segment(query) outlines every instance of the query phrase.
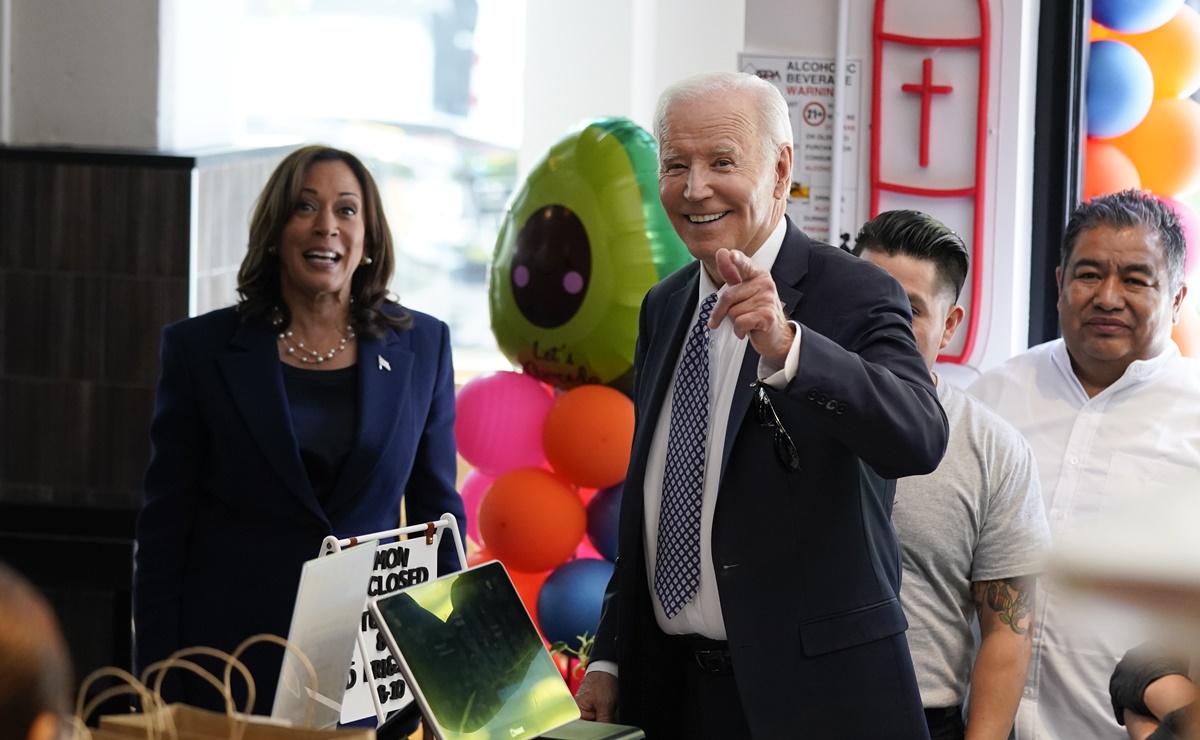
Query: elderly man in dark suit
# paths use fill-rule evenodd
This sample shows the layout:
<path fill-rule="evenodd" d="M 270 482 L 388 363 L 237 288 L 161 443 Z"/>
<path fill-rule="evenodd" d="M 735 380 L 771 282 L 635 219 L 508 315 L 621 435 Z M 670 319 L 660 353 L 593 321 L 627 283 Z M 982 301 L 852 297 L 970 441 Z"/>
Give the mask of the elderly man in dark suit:
<path fill-rule="evenodd" d="M 609 588 L 588 674 L 576 697 L 585 718 L 609 720 L 619 708 L 621 722 L 643 726 L 649 738 L 925 738 L 928 734 L 904 633 L 906 623 L 898 598 L 901 564 L 889 518 L 895 478 L 934 471 L 949 438 L 946 420 L 913 336 L 908 301 L 897 283 L 883 271 L 834 247 L 809 240 L 784 214 L 792 175 L 793 146 L 786 102 L 773 86 L 749 74 L 717 73 L 688 78 L 663 92 L 654 120 L 660 148 L 660 197 L 669 218 L 696 260 L 650 290 L 642 308 L 635 364 L 637 424 L 621 513 L 618 564 Z"/>

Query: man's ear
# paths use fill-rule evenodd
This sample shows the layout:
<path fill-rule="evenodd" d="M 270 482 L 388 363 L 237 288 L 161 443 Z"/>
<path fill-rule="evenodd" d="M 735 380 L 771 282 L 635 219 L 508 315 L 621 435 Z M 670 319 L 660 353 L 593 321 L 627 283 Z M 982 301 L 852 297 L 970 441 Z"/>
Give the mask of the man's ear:
<path fill-rule="evenodd" d="M 1173 317 L 1172 324 L 1178 324 L 1180 311 L 1182 307 L 1189 288 L 1184 284 L 1177 295 L 1173 298 Z"/>
<path fill-rule="evenodd" d="M 1060 297 L 1062 293 L 1062 267 L 1056 267 L 1055 273 L 1057 292 Z"/>
<path fill-rule="evenodd" d="M 962 321 L 965 315 L 965 311 L 961 305 L 954 305 L 947 314 L 940 346 L 939 350 L 945 349 L 951 341 L 958 327 Z"/>
<path fill-rule="evenodd" d="M 773 194 L 776 199 L 786 200 L 789 194 L 793 172 L 793 161 L 794 153 L 792 144 L 786 144 L 780 147 L 779 155 L 774 167 L 774 172 L 776 179 Z"/>

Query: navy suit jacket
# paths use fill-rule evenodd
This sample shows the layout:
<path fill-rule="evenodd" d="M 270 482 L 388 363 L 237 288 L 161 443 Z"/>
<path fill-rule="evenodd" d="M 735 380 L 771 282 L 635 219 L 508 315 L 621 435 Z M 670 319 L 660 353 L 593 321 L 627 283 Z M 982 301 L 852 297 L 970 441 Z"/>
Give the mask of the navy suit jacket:
<path fill-rule="evenodd" d="M 317 556 L 325 536 L 350 537 L 399 527 L 402 496 L 408 523 L 429 522 L 450 511 L 465 528 L 462 501 L 455 488 L 454 391 L 449 332 L 443 322 L 415 311 L 412 329 L 388 332 L 382 340 L 358 337 L 358 427 L 356 441 L 325 507 L 320 506 L 308 479 L 293 430 L 274 330 L 243 323 L 235 309 L 227 308 L 168 326 L 162 335 L 161 370 L 151 431 L 152 456 L 144 481 L 144 502 L 138 523 L 134 594 L 136 663 L 138 670 L 182 647 L 207 646 L 229 651 L 257 632 L 287 636 L 302 564 Z M 269 712 L 282 655 L 277 649 L 262 647 L 246 652 L 246 662 L 257 682 L 258 712 Z M 219 705 L 220 697 L 211 687 L 188 680 L 168 682 L 185 695 L 166 697 L 204 706 Z M 457 569 L 458 562 L 450 536 L 444 536 L 439 554 L 439 572 Z"/>
<path fill-rule="evenodd" d="M 904 632 L 907 626 L 898 598 L 902 566 L 890 520 L 895 477 L 928 473 L 937 467 L 947 443 L 948 428 L 927 369 L 916 348 L 907 298 L 895 281 L 877 266 L 805 237 L 791 222 L 771 273 L 786 314 L 802 326 L 798 375 L 781 391 L 769 391 L 773 405 L 800 453 L 800 471 L 787 470 L 774 455 L 773 429 L 761 427 L 751 403 L 759 356 L 748 344 L 731 407 L 712 534 L 713 564 L 740 697 L 755 738 L 925 738 L 927 731 Z M 635 361 L 635 436 L 621 510 L 618 557 L 592 657 L 619 662 L 619 721 L 643 727 L 654 740 L 676 736 L 679 677 L 669 673 L 688 657 L 659 630 L 653 615 L 644 546 L 644 476 L 651 439 L 697 300 L 700 263 L 695 261 L 649 290 L 643 305 Z"/>

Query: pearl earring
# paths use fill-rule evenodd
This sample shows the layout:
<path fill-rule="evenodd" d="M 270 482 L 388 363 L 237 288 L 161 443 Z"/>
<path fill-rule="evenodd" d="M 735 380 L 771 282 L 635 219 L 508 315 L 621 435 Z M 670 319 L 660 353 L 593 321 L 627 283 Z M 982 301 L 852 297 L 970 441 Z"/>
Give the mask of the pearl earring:
<path fill-rule="evenodd" d="M 373 259 L 368 256 L 363 259 L 363 264 L 368 265 L 372 264 L 373 263 Z"/>

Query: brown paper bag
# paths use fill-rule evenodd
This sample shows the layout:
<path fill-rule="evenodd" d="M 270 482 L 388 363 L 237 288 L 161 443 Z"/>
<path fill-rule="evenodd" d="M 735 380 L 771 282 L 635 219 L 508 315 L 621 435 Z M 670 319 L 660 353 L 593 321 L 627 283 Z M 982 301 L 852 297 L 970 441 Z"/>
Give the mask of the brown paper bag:
<path fill-rule="evenodd" d="M 307 657 L 284 639 L 271 635 L 256 635 L 243 642 L 232 655 L 209 648 L 199 647 L 180 650 L 165 660 L 148 667 L 140 680 L 121 670 L 113 668 L 101 669 L 88 676 L 81 685 L 76 707 L 77 738 L 96 740 L 124 740 L 134 738 L 150 740 L 375 740 L 375 730 L 370 728 L 318 729 L 291 727 L 277 720 L 236 712 L 229 690 L 232 670 L 240 671 L 248 686 L 247 709 L 254 704 L 254 680 L 238 658 L 247 647 L 260 642 L 274 642 L 295 653 L 308 672 L 311 686 L 316 689 L 316 674 Z M 197 674 L 214 686 L 225 698 L 227 712 L 216 712 L 181 704 L 163 705 L 160 696 L 163 677 L 168 669 L 183 669 Z M 96 707 L 109 699 L 122 694 L 134 694 L 140 697 L 144 711 L 140 713 L 109 715 L 100 718 L 98 730 L 88 731 L 83 723 Z M 196 663 L 186 658 L 195 655 L 208 655 L 224 661 L 226 667 L 223 682 Z M 97 679 L 105 676 L 118 679 L 118 684 L 101 692 L 85 705 L 88 690 Z M 152 688 L 146 687 L 154 676 Z"/>
<path fill-rule="evenodd" d="M 374 729 L 355 728 L 320 730 L 282 726 L 265 717 L 239 714 L 230 715 L 180 704 L 170 704 L 142 714 L 110 715 L 101 718 L 99 731 L 109 733 L 103 740 L 158 738 L 165 740 L 376 740 Z"/>

